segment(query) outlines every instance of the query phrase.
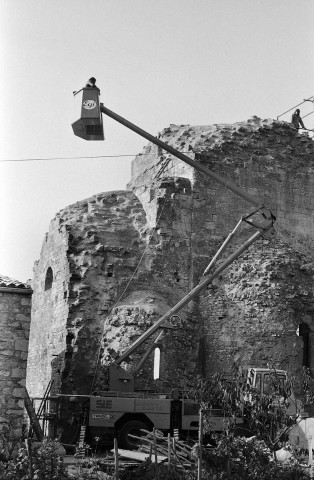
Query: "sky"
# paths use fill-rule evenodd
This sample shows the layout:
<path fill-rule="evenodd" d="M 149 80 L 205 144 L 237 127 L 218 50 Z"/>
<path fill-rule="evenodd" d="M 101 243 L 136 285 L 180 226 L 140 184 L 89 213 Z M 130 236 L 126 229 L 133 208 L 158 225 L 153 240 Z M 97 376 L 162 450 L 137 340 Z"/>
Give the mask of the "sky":
<path fill-rule="evenodd" d="M 87 142 L 73 134 L 71 124 L 80 117 L 80 99 L 71 93 L 81 88 L 91 76 L 95 77 L 105 106 L 154 135 L 170 124 L 208 125 L 216 123 L 230 123 L 245 120 L 254 115 L 264 118 L 274 118 L 314 94 L 314 4 L 312 0 L 163 0 L 0 0 L 0 99 L 1 103 L 0 122 L 1 133 L 0 156 L 0 274 L 22 281 L 32 278 L 34 262 L 39 259 L 42 243 L 50 222 L 57 212 L 68 205 L 101 192 L 124 189 L 130 177 L 132 159 L 148 142 L 108 117 L 104 118 L 105 142 Z M 300 108 L 302 114 L 312 111 L 314 105 L 308 102 Z M 314 128 L 314 114 L 304 120 L 307 128 Z M 92 158 L 104 155 L 111 158 Z M 289 121 L 290 114 L 282 118 Z"/>

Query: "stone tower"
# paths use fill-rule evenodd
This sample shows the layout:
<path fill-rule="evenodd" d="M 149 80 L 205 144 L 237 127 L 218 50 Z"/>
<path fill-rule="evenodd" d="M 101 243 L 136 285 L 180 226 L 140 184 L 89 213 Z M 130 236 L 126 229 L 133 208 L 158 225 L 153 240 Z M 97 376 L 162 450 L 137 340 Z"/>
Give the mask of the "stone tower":
<path fill-rule="evenodd" d="M 120 353 L 146 329 L 196 285 L 209 261 L 241 217 L 251 211 L 250 206 L 234 194 L 155 146 L 149 144 L 132 163 L 132 178 L 126 191 L 102 193 L 64 209 L 53 219 L 43 244 L 41 255 L 34 268 L 34 290 L 27 381 L 31 396 L 41 396 L 49 380 L 54 379 L 54 393 L 89 394 L 98 384 L 111 347 Z M 198 372 L 206 376 L 216 371 L 230 371 L 234 362 L 246 365 L 264 366 L 269 363 L 296 373 L 304 365 L 314 368 L 314 347 L 312 339 L 314 303 L 313 292 L 313 231 L 314 142 L 305 135 L 299 135 L 289 123 L 254 117 L 247 121 L 234 124 L 190 127 L 171 125 L 160 134 L 161 139 L 243 188 L 269 206 L 277 218 L 276 227 L 278 234 L 276 241 L 261 240 L 253 246 L 206 290 L 180 312 L 181 327 L 166 335 L 162 357 L 162 381 L 153 383 L 150 361 L 136 380 L 136 388 L 186 388 Z M 253 233 L 245 225 L 228 254 Z M 145 350 L 146 344 L 130 358 L 130 368 L 137 363 Z"/>

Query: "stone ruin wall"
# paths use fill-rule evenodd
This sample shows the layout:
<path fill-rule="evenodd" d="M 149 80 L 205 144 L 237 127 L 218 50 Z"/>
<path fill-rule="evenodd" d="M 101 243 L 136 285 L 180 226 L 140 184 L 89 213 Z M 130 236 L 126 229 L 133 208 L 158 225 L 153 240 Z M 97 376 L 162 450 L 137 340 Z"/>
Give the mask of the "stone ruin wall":
<path fill-rule="evenodd" d="M 30 335 L 30 341 L 27 368 L 27 387 L 31 396 L 42 396 L 52 377 L 51 362 L 55 360 L 65 348 L 67 335 L 67 321 L 69 309 L 68 299 L 69 295 L 68 291 L 70 274 L 67 258 L 69 246 L 69 236 L 67 226 L 55 219 L 50 224 L 49 231 L 45 236 L 39 261 L 35 262 L 33 273 L 33 285 L 34 293 L 32 301 L 32 317 Z M 46 273 L 50 267 L 53 273 L 53 281 L 46 285 Z M 59 388 L 59 378 L 54 378 L 56 388 Z M 55 370 L 61 369 L 64 365 L 60 364 Z M 62 358 L 61 363 L 65 360 Z"/>
<path fill-rule="evenodd" d="M 277 215 L 276 229 L 281 237 L 287 240 L 297 250 L 312 254 L 314 242 L 314 219 L 312 215 L 314 199 L 313 193 L 313 159 L 314 155 L 313 140 L 305 135 L 296 135 L 296 131 L 289 123 L 266 119 L 262 120 L 257 117 L 253 117 L 246 122 L 240 122 L 230 125 L 226 124 L 194 127 L 187 125 L 177 126 L 172 124 L 159 135 L 162 140 L 227 179 L 235 183 L 270 207 Z M 250 210 L 249 204 L 213 181 L 204 179 L 204 175 L 195 171 L 190 166 L 162 151 L 155 145 L 149 144 L 132 162 L 132 179 L 127 188 L 132 189 L 139 197 L 143 204 L 145 210 L 153 211 L 149 195 L 150 187 L 156 179 L 166 177 L 183 177 L 191 180 L 195 194 L 204 201 L 207 209 L 209 204 L 212 216 L 206 215 L 206 222 L 216 222 L 212 227 L 222 237 L 230 226 L 234 225 L 235 220 Z"/>
<path fill-rule="evenodd" d="M 151 144 L 132 163 L 132 178 L 127 191 L 100 194 L 64 209 L 54 219 L 35 270 L 32 327 L 27 381 L 33 396 L 42 394 L 49 378 L 55 379 L 55 392 L 84 394 L 104 386 L 104 366 L 108 361 L 108 347 L 121 352 L 144 330 L 176 303 L 197 284 L 204 269 L 224 239 L 243 215 L 252 211 L 246 202 Z M 208 375 L 216 371 L 230 370 L 234 361 L 246 364 L 265 366 L 268 362 L 297 374 L 304 360 L 303 339 L 295 334 L 299 324 L 306 324 L 313 330 L 313 216 L 313 140 L 298 134 L 288 123 L 253 118 L 236 124 L 195 127 L 172 125 L 160 134 L 160 138 L 243 188 L 269 205 L 278 218 L 276 225 L 278 236 L 274 243 L 263 239 L 252 247 L 203 293 L 180 312 L 182 327 L 167 336 L 162 361 L 162 380 L 153 383 L 150 362 L 137 380 L 137 386 L 163 389 L 186 387 L 198 372 Z M 54 281 L 48 294 L 42 288 L 49 265 L 54 273 Z M 130 358 L 135 365 L 145 350 L 144 346 Z M 239 245 L 250 232 L 247 228 L 236 240 Z M 314 349 L 307 360 L 314 367 Z M 99 351 L 102 365 L 95 374 Z M 39 344 L 41 350 L 36 364 L 36 349 Z M 42 364 L 41 377 L 37 376 L 38 364 Z"/>
<path fill-rule="evenodd" d="M 0 326 L 1 330 L 0 347 L 0 431 L 3 436 L 10 435 L 16 437 L 20 435 L 22 430 L 24 413 L 24 400 L 28 344 L 31 314 L 31 297 L 32 291 L 29 285 L 22 284 L 13 280 L 0 276 Z"/>
<path fill-rule="evenodd" d="M 162 133 L 162 139 L 227 179 L 242 187 L 249 193 L 268 205 L 277 217 L 276 228 L 278 235 L 274 242 L 263 240 L 254 245 L 219 278 L 198 300 L 200 339 L 200 369 L 205 374 L 223 370 L 235 361 L 248 365 L 265 366 L 269 363 L 288 370 L 295 375 L 304 361 L 304 350 L 303 339 L 295 334 L 299 325 L 309 325 L 310 347 L 313 325 L 313 256 L 312 252 L 314 237 L 313 218 L 314 142 L 306 136 L 297 134 L 289 124 L 272 120 L 262 120 L 254 117 L 247 122 L 242 122 L 232 125 L 220 125 L 203 127 L 173 126 Z M 208 254 L 209 260 L 241 217 L 252 210 L 247 203 L 223 187 L 187 166 L 182 167 L 182 162 L 166 154 L 163 164 L 163 174 L 175 175 L 178 170 L 192 181 L 193 201 L 193 224 L 192 228 L 194 273 L 198 279 L 205 263 L 202 258 Z M 131 186 L 149 210 L 149 198 L 143 186 L 146 180 L 159 176 L 158 159 L 151 155 L 153 149 L 150 145 L 133 162 Z M 307 360 L 309 367 L 314 368 L 314 347 L 313 340 Z M 236 244 L 243 242 L 244 237 L 240 235 Z"/>
<path fill-rule="evenodd" d="M 171 192 L 176 191 L 182 195 L 174 201 L 170 197 L 165 199 L 165 192 L 169 187 L 162 189 L 159 209 L 163 214 L 163 218 L 174 233 L 170 238 L 177 239 L 166 252 L 163 247 L 167 226 L 158 229 L 158 233 L 147 225 L 145 213 L 136 196 L 130 192 L 111 192 L 100 194 L 65 209 L 52 221 L 49 233 L 44 241 L 41 257 L 35 267 L 35 274 L 31 338 L 28 368 L 28 386 L 33 395 L 41 395 L 52 376 L 55 392 L 89 394 L 92 387 L 98 353 L 104 327 L 106 331 L 104 347 L 114 348 L 120 353 L 145 328 L 153 323 L 175 303 L 190 290 L 189 270 L 190 266 L 189 256 L 182 260 L 178 250 L 186 243 L 189 249 L 189 222 L 182 228 L 190 213 L 186 206 L 186 188 L 179 183 L 171 182 Z M 54 271 L 54 279 L 51 290 L 44 291 L 45 276 L 49 266 Z M 144 347 L 134 354 L 136 359 L 143 353 Z M 142 381 L 147 387 L 147 378 Z M 184 348 L 180 341 L 179 349 Z M 178 217 L 174 223 L 174 214 Z"/>

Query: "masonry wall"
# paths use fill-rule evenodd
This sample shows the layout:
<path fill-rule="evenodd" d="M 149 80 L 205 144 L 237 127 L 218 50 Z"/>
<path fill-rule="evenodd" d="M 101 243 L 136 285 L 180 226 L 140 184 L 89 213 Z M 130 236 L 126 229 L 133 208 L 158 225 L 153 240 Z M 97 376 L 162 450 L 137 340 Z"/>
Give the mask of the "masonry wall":
<path fill-rule="evenodd" d="M 33 396 L 42 393 L 48 381 L 54 379 L 56 392 L 84 394 L 107 387 L 106 366 L 111 360 L 109 349 L 114 348 L 119 354 L 147 328 L 198 284 L 205 268 L 223 241 L 242 216 L 253 211 L 250 204 L 180 161 L 149 144 L 132 164 L 132 178 L 127 191 L 102 193 L 66 208 L 52 221 L 40 258 L 35 267 L 33 314 L 27 383 Z M 216 371 L 230 371 L 234 362 L 262 366 L 269 362 L 296 374 L 305 362 L 314 369 L 314 350 L 312 344 L 306 359 L 303 338 L 296 333 L 300 325 L 308 325 L 310 341 L 313 328 L 313 197 L 313 141 L 295 131 L 288 123 L 254 118 L 236 124 L 192 127 L 171 125 L 160 134 L 160 138 L 239 186 L 266 204 L 277 217 L 276 227 L 278 234 L 276 241 L 261 240 L 252 247 L 207 289 L 180 312 L 181 326 L 166 335 L 162 360 L 162 382 L 152 382 L 151 365 L 149 361 L 135 382 L 137 387 L 163 389 L 188 387 L 198 373 L 209 375 Z M 245 224 L 226 253 L 230 253 L 256 230 Z M 50 291 L 44 291 L 45 276 L 49 267 L 54 271 L 54 279 Z M 135 365 L 146 349 L 146 344 L 131 357 L 128 369 Z"/>
<path fill-rule="evenodd" d="M 276 228 L 282 238 L 287 239 L 296 250 L 312 253 L 314 239 L 313 234 L 313 217 L 314 145 L 313 140 L 306 135 L 298 134 L 291 124 L 263 118 L 253 117 L 247 121 L 230 124 L 191 127 L 190 125 L 171 125 L 159 134 L 160 139 L 239 186 L 268 206 L 277 216 Z M 165 177 L 187 177 L 192 183 L 195 194 L 207 209 L 206 221 L 217 236 L 223 236 L 239 217 L 251 210 L 249 204 L 212 180 L 204 178 L 204 174 L 195 172 L 193 168 L 149 143 L 140 155 L 136 157 L 132 165 L 132 178 L 128 186 L 140 197 L 145 210 L 153 211 L 148 192 L 156 180 Z"/>
<path fill-rule="evenodd" d="M 34 270 L 33 287 L 34 291 L 32 303 L 32 317 L 27 368 L 27 387 L 31 397 L 42 397 L 50 381 L 54 379 L 53 393 L 59 389 L 59 376 L 52 377 L 52 371 L 51 362 L 60 355 L 64 356 L 66 348 L 67 322 L 69 306 L 67 297 L 68 293 L 69 269 L 67 260 L 68 238 L 67 228 L 56 218 L 51 223 L 50 228 L 43 241 L 40 260 L 35 263 Z M 50 268 L 51 278 L 47 278 L 47 273 Z"/>
<path fill-rule="evenodd" d="M 313 286 L 314 276 L 313 264 L 308 265 L 306 257 L 293 251 L 287 244 L 279 240 L 272 242 L 263 240 L 257 244 L 232 265 L 224 275 L 216 280 L 201 299 L 201 309 L 204 315 L 204 346 L 203 359 L 206 372 L 222 371 L 236 363 L 246 366 L 265 366 L 270 365 L 287 370 L 293 375 L 299 377 L 300 371 L 303 365 L 308 366 L 313 372 L 314 366 L 314 357 L 313 340 L 309 339 L 311 348 L 305 359 L 304 340 L 297 332 L 302 330 L 301 325 L 308 325 L 309 331 L 313 332 L 314 308 Z"/>
<path fill-rule="evenodd" d="M 14 292 L 14 288 L 8 289 L 4 288 L 0 288 L 0 328 L 1 332 L 0 345 L 0 429 L 3 434 L 11 428 L 11 433 L 15 436 L 20 436 L 22 431 L 25 387 L 27 356 L 30 324 L 31 302 L 31 290 L 24 292 Z"/>
<path fill-rule="evenodd" d="M 254 117 L 248 121 L 230 125 L 220 125 L 196 127 L 184 126 L 171 126 L 160 134 L 160 138 L 200 163 L 243 189 L 268 207 L 276 217 L 277 241 L 260 240 L 214 282 L 212 287 L 194 300 L 194 311 L 198 311 L 199 339 L 199 371 L 206 375 L 219 371 L 230 371 L 234 363 L 265 366 L 269 363 L 298 375 L 303 364 L 313 368 L 314 347 L 312 338 L 313 322 L 313 220 L 314 142 L 306 136 L 298 134 L 290 124 Z M 241 217 L 255 210 L 253 206 L 213 180 L 209 179 L 170 155 L 164 154 L 155 147 L 149 146 L 134 160 L 132 170 L 133 176 L 129 185 L 142 201 L 145 209 L 152 211 L 150 192 L 153 186 L 148 180 L 178 173 L 191 181 L 192 190 L 191 207 L 192 214 L 191 229 L 191 267 L 195 284 L 224 239 L 233 229 Z M 256 231 L 245 224 L 226 253 L 230 254 Z M 310 347 L 307 360 L 304 356 L 304 339 L 296 334 L 299 325 L 307 325 L 309 329 Z"/>

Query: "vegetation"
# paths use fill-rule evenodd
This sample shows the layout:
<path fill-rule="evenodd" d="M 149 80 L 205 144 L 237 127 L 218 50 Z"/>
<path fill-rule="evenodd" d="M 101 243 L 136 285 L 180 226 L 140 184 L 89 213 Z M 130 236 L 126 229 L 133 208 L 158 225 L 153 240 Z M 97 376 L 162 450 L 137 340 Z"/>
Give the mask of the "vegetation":
<path fill-rule="evenodd" d="M 260 390 L 251 386 L 247 381 L 247 372 L 242 369 L 235 369 L 232 380 L 228 380 L 219 375 L 215 375 L 209 380 L 198 379 L 191 393 L 192 398 L 199 403 L 205 414 L 206 433 L 211 433 L 211 409 L 219 406 L 227 420 L 225 430 L 230 431 L 238 430 L 233 421 L 237 418 L 243 418 L 242 432 L 247 436 L 257 436 L 259 440 L 263 440 L 268 448 L 273 452 L 282 446 L 288 432 L 295 423 L 296 416 L 291 416 L 289 409 L 291 403 L 296 401 L 292 398 L 292 390 L 294 383 L 290 378 L 283 384 L 274 368 L 270 368 L 267 384 L 267 393 L 261 394 Z"/>
<path fill-rule="evenodd" d="M 291 396 L 293 381 L 287 381 L 284 386 L 279 378 L 275 369 L 271 369 L 268 384 L 268 393 L 264 394 L 248 385 L 246 372 L 239 370 L 234 371 L 232 381 L 224 379 L 221 375 L 214 375 L 210 380 L 198 379 L 190 394 L 191 398 L 199 403 L 204 413 L 205 433 L 211 445 L 210 449 L 203 446 L 201 453 L 198 444 L 194 449 L 195 461 L 202 453 L 202 480 L 297 480 L 308 479 L 307 475 L 294 456 L 284 464 L 277 462 L 276 451 L 285 445 L 285 441 L 290 428 L 294 425 L 295 419 L 289 415 L 288 408 L 293 400 Z M 143 465 L 123 478 L 123 480 L 131 480 L 139 478 L 144 480 L 176 478 L 193 480 L 197 478 L 197 462 L 195 462 L 195 470 L 183 473 L 178 471 L 170 473 L 166 465 Z M 226 419 L 224 432 L 220 434 L 213 432 L 211 426 L 211 409 L 219 406 L 224 413 Z M 314 398 L 311 392 L 309 372 L 304 370 L 302 378 L 303 385 L 308 401 Z M 239 429 L 234 421 L 237 416 L 246 419 L 241 431 L 247 436 L 239 436 Z"/>
<path fill-rule="evenodd" d="M 119 480 L 187 480 L 191 478 L 188 474 L 183 474 L 182 472 L 178 472 L 174 466 L 168 467 L 168 465 L 160 464 L 156 464 L 146 461 L 140 466 L 133 470 L 127 470 L 120 475 Z"/>
<path fill-rule="evenodd" d="M 197 464 L 201 454 L 202 460 L 202 480 L 302 480 L 309 477 L 293 455 L 285 464 L 277 461 L 276 451 L 285 445 L 286 435 L 296 420 L 288 414 L 289 405 L 293 400 L 291 396 L 293 382 L 289 381 L 284 385 L 279 380 L 276 370 L 272 368 L 266 395 L 247 384 L 245 373 L 240 370 L 235 371 L 233 381 L 228 381 L 218 374 L 208 380 L 198 379 L 189 395 L 199 403 L 204 413 L 205 442 L 201 449 L 196 443 L 192 452 L 195 462 L 195 468 L 188 471 L 179 470 L 178 465 L 154 464 L 147 461 L 135 469 L 120 472 L 119 480 L 197 480 Z M 58 452 L 58 442 L 51 440 L 46 440 L 37 447 L 33 445 L 31 449 L 14 437 L 13 429 L 7 426 L 0 435 L 0 480 L 62 480 L 71 479 L 82 480 L 94 478 L 115 478 L 98 471 L 97 459 L 91 459 L 88 469 L 82 469 L 75 475 L 68 473 Z M 217 402 L 222 409 L 226 419 L 224 431 L 220 434 L 213 432 L 211 426 L 211 409 L 217 406 Z M 305 403 L 313 403 L 314 397 L 309 371 L 305 368 L 301 380 L 305 394 Z M 242 431 L 247 436 L 239 436 L 234 418 L 241 415 L 245 420 L 245 427 Z"/>
<path fill-rule="evenodd" d="M 57 454 L 58 444 L 56 441 L 50 440 L 44 440 L 42 444 L 37 448 L 33 448 L 31 452 L 25 447 L 20 448 L 17 454 L 14 458 L 7 459 L 4 461 L 0 461 L 0 480 L 60 480 L 69 478 L 67 474 L 61 457 Z"/>

